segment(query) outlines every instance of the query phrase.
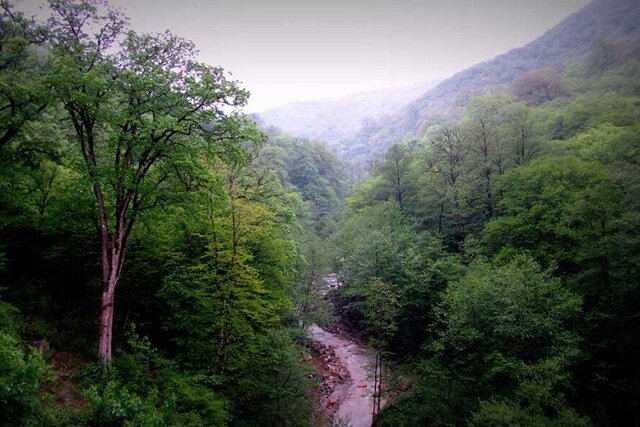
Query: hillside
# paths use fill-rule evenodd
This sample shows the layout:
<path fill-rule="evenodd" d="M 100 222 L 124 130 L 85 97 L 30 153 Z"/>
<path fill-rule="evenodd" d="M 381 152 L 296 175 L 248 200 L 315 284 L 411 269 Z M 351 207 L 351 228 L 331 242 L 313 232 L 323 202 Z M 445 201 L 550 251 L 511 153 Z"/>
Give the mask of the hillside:
<path fill-rule="evenodd" d="M 429 90 L 416 100 L 400 111 L 384 118 L 369 126 L 347 143 L 351 150 L 345 150 L 350 158 L 361 155 L 367 151 L 374 153 L 380 153 L 393 142 L 397 142 L 407 135 L 418 135 L 436 121 L 456 119 L 473 96 L 479 93 L 507 86 L 523 73 L 544 68 L 562 69 L 569 62 L 586 54 L 596 42 L 603 39 L 618 40 L 632 40 L 640 36 L 640 3 L 636 0 L 596 0 L 568 17 L 537 39 L 523 47 L 512 50 L 491 60 L 473 66 L 455 75 Z"/>
<path fill-rule="evenodd" d="M 372 122 L 396 112 L 404 108 L 421 94 L 434 87 L 440 81 L 435 81 L 427 83 L 405 87 L 363 92 L 347 95 L 341 97 L 315 101 L 291 103 L 259 113 L 259 116 L 266 125 L 275 126 L 292 135 L 323 141 L 330 146 L 335 146 L 354 137 Z"/>
<path fill-rule="evenodd" d="M 127 0 L 29 0 L 48 16 L 30 18 L 7 0 L 0 3 L 0 427 L 192 426 L 381 427 L 412 426 L 640 427 L 640 70 L 639 0 L 598 0 L 533 43 L 463 72 L 438 86 L 364 93 L 324 102 L 291 105 L 272 112 L 271 122 L 247 113 L 249 91 L 220 66 L 208 65 L 193 42 L 168 32 L 142 33 L 116 4 Z M 206 46 L 236 40 L 230 52 L 247 62 L 239 70 L 275 71 L 256 80 L 274 86 L 272 103 L 283 93 L 318 93 L 317 81 L 330 81 L 330 67 L 343 74 L 355 59 L 367 70 L 355 70 L 361 81 L 372 81 L 365 71 L 387 69 L 355 55 L 334 54 L 349 40 L 344 28 L 401 70 L 417 70 L 404 61 L 422 58 L 437 71 L 437 57 L 426 52 L 423 42 L 434 29 L 421 14 L 434 12 L 434 2 L 392 2 L 396 9 L 375 9 L 371 2 L 344 9 L 322 1 L 304 5 L 304 13 L 288 13 L 294 3 L 243 9 L 231 0 L 217 9 L 216 32 L 205 18 Z M 468 27 L 475 31 L 453 50 L 439 40 L 436 49 L 467 64 L 496 20 L 513 26 L 531 10 L 557 13 L 557 0 L 518 3 L 504 20 L 505 2 L 488 7 L 486 17 L 460 3 L 455 10 L 435 14 L 450 38 Z M 190 27 L 197 26 L 174 1 L 142 10 L 161 24 L 179 21 Z M 406 34 L 398 43 L 380 43 L 389 27 Z M 468 12 L 472 23 L 492 17 L 477 29 L 458 19 Z M 254 36 L 275 33 L 263 49 Z M 324 66 L 306 63 L 303 50 Z"/>

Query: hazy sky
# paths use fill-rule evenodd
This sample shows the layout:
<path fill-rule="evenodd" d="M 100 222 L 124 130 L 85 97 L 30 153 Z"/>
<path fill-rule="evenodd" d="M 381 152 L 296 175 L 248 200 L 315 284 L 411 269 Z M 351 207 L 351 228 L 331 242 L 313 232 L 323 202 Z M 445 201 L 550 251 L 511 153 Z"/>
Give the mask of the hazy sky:
<path fill-rule="evenodd" d="M 226 68 L 252 92 L 249 111 L 258 111 L 292 101 L 322 98 L 371 89 L 404 86 L 450 76 L 456 72 L 531 41 L 569 14 L 588 4 L 587 0 L 317 0 L 111 0 L 112 4 L 122 7 L 130 17 L 134 29 L 147 32 L 171 31 L 195 42 L 200 51 L 202 61 Z M 30 8 L 45 1 L 26 0 L 22 3 Z"/>

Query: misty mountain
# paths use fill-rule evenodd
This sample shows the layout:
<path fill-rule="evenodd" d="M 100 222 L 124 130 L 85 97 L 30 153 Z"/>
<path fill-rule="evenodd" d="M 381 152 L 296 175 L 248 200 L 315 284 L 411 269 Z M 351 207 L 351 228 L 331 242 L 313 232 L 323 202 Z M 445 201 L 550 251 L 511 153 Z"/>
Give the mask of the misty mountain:
<path fill-rule="evenodd" d="M 417 99 L 421 94 L 435 86 L 440 81 L 433 81 L 427 83 L 405 87 L 372 91 L 367 91 L 323 100 L 291 103 L 262 112 L 258 114 L 264 124 L 277 127 L 290 134 L 301 137 L 322 141 L 331 146 L 335 146 L 354 137 L 373 122 L 398 111 Z"/>
<path fill-rule="evenodd" d="M 583 56 L 590 51 L 596 42 L 604 39 L 631 42 L 640 37 L 640 0 L 596 0 L 568 17 L 537 39 L 523 47 L 512 50 L 493 59 L 468 68 L 427 91 L 403 109 L 366 126 L 340 150 L 348 158 L 360 157 L 365 153 L 380 153 L 391 144 L 411 135 L 420 135 L 430 124 L 457 119 L 471 98 L 481 93 L 509 86 L 518 76 L 530 71 L 547 68 L 562 69 L 566 64 Z"/>

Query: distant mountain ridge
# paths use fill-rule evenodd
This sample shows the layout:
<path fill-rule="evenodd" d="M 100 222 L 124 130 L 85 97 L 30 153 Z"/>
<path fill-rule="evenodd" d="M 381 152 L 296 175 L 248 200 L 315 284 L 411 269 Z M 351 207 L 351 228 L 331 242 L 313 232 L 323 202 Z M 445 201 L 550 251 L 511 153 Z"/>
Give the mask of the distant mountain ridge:
<path fill-rule="evenodd" d="M 292 135 L 322 141 L 331 146 L 335 146 L 352 138 L 370 123 L 402 109 L 440 81 L 433 81 L 427 83 L 405 87 L 361 92 L 323 100 L 289 103 L 257 114 L 266 125 L 275 126 Z"/>
<path fill-rule="evenodd" d="M 603 37 L 617 39 L 640 37 L 640 0 L 596 0 L 566 18 L 539 38 L 524 46 L 514 49 L 491 60 L 478 64 L 456 74 L 425 93 L 399 112 L 383 118 L 371 126 L 366 127 L 346 144 L 347 157 L 354 157 L 362 154 L 365 146 L 372 153 L 380 153 L 387 147 L 408 135 L 417 135 L 433 123 L 457 118 L 472 97 L 482 92 L 507 86 L 523 73 L 547 67 L 560 67 L 588 52 L 595 42 Z"/>

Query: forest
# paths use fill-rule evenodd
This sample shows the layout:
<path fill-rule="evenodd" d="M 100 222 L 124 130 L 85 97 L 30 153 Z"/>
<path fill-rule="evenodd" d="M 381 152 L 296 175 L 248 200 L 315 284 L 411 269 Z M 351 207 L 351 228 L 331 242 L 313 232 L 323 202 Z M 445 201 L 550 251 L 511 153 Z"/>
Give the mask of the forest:
<path fill-rule="evenodd" d="M 392 305 L 376 304 L 379 310 L 392 310 L 390 320 L 369 333 L 383 335 L 388 360 L 415 377 L 413 388 L 383 411 L 378 425 L 472 425 L 476 426 L 633 425 L 638 422 L 638 361 L 635 356 L 640 340 L 638 318 L 640 164 L 638 57 L 599 69 L 594 67 L 602 51 L 593 51 L 585 61 L 572 64 L 563 75 L 553 75 L 553 100 L 536 87 L 550 87 L 546 73 L 522 76 L 508 92 L 491 93 L 473 99 L 461 120 L 453 125 L 432 126 L 424 137 L 393 145 L 375 165 L 372 177 L 350 194 L 336 238 L 346 285 L 341 291 L 340 304 L 350 320 L 366 330 L 372 326 L 369 301 L 378 298 L 377 282 L 385 283 Z"/>
<path fill-rule="evenodd" d="M 169 32 L 150 34 L 134 31 L 121 11 L 100 0 L 49 0 L 50 16 L 45 20 L 30 18 L 8 1 L 0 1 L 0 426 L 318 426 L 318 369 L 309 362 L 313 350 L 307 329 L 313 324 L 342 326 L 371 348 L 386 404 L 373 420 L 376 426 L 640 426 L 640 91 L 640 37 L 598 38 L 586 51 L 563 64 L 520 73 L 507 84 L 474 93 L 458 115 L 424 124 L 422 131 L 389 142 L 386 150 L 363 165 L 339 158 L 323 143 L 293 136 L 243 111 L 251 94 L 224 69 L 199 62 L 195 44 Z M 323 298 L 326 277 L 333 272 L 342 284 Z"/>

